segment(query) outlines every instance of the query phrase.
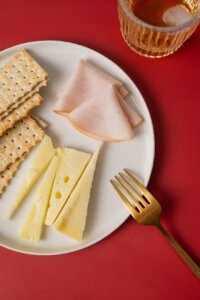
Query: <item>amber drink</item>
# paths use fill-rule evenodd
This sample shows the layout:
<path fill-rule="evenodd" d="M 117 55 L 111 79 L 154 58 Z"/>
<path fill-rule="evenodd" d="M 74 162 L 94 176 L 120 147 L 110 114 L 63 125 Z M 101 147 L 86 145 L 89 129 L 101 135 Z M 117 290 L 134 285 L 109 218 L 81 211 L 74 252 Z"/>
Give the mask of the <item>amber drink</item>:
<path fill-rule="evenodd" d="M 125 40 L 131 49 L 140 54 L 149 57 L 163 57 L 173 53 L 188 39 L 198 26 L 200 15 L 200 0 L 143 0 L 118 0 L 118 9 L 121 31 Z"/>

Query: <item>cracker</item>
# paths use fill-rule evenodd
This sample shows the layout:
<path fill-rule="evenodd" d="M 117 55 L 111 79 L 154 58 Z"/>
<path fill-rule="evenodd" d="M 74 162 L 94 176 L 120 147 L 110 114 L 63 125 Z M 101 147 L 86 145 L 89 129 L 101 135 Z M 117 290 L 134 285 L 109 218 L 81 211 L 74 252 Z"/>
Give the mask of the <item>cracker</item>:
<path fill-rule="evenodd" d="M 19 107 L 15 109 L 6 117 L 1 121 L 0 122 L 0 136 L 4 134 L 3 133 L 9 129 L 19 120 L 28 115 L 29 111 L 35 107 L 40 105 L 43 99 L 39 94 L 35 94 L 34 96 L 30 98 L 19 106 Z"/>
<path fill-rule="evenodd" d="M 22 50 L 13 57 L 0 68 L 0 114 L 6 112 L 9 108 L 9 107 L 13 105 L 29 93 L 36 89 L 38 85 L 46 85 L 47 80 L 48 76 L 47 72 L 24 50 Z"/>
<path fill-rule="evenodd" d="M 26 101 L 37 93 L 39 92 L 40 87 L 44 86 L 43 85 L 43 83 L 40 83 L 37 87 L 30 92 L 25 95 L 25 96 L 21 98 L 16 102 L 9 106 L 9 107 L 6 111 L 1 114 L 0 115 L 0 120 L 2 120 L 7 116 L 15 109 L 17 108 Z"/>
<path fill-rule="evenodd" d="M 44 131 L 37 123 L 34 119 L 28 116 L 19 121 L 0 138 L 0 172 L 4 171 L 10 164 L 14 163 L 17 159 L 21 158 L 24 154 L 29 152 L 34 145 L 38 142 L 41 141 L 44 135 Z"/>
<path fill-rule="evenodd" d="M 30 114 L 30 115 L 37 123 L 41 128 L 45 129 L 49 126 L 48 125 L 45 121 L 38 117 L 34 115 Z"/>
<path fill-rule="evenodd" d="M 26 155 L 23 155 L 21 158 L 17 159 L 14 163 L 9 165 L 4 171 L 0 173 L 0 193 L 1 195 L 4 190 L 6 188 L 13 177 L 15 173 L 19 167 L 22 162 L 25 158 Z"/>

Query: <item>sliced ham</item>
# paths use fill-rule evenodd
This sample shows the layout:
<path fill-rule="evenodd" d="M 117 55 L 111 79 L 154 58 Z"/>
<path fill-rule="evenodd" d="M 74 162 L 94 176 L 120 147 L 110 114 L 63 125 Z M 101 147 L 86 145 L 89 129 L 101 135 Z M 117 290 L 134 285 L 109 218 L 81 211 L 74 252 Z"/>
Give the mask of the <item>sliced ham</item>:
<path fill-rule="evenodd" d="M 57 112 L 70 112 L 84 102 L 96 95 L 99 90 L 103 90 L 109 85 L 113 85 L 117 89 L 119 93 L 123 98 L 127 96 L 128 92 L 123 86 L 123 83 L 104 72 L 92 64 L 85 61 L 81 60 L 76 67 L 75 70 L 65 86 L 57 96 L 59 101 L 57 103 L 54 110 Z"/>
<path fill-rule="evenodd" d="M 124 88 L 123 83 L 104 72 L 91 63 L 81 60 L 65 86 L 58 95 L 58 100 L 54 111 L 61 115 L 67 117 L 71 124 L 80 131 L 94 138 L 109 141 L 121 141 L 133 138 L 133 128 L 141 123 L 142 119 L 129 105 L 124 99 L 127 95 L 128 91 Z"/>
<path fill-rule="evenodd" d="M 75 126 L 91 136 L 102 139 L 108 141 L 112 140 L 115 141 L 127 140 L 133 138 L 133 131 L 130 124 L 128 119 L 125 114 L 118 100 L 118 97 L 114 87 L 110 84 L 105 90 L 98 93 L 87 101 L 84 102 L 70 113 L 66 115 Z"/>
<path fill-rule="evenodd" d="M 124 112 L 127 117 L 132 128 L 134 128 L 138 126 L 142 121 L 142 119 L 140 115 L 132 108 L 131 107 L 120 95 L 118 95 L 118 99 L 121 106 Z M 117 94 L 117 91 L 116 92 Z"/>

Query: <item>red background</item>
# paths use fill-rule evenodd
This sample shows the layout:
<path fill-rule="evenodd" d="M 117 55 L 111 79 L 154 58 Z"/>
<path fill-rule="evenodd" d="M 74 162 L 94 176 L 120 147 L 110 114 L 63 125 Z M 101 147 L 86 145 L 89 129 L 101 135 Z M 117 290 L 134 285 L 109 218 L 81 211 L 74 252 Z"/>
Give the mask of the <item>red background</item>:
<path fill-rule="evenodd" d="M 200 96 L 199 88 L 200 68 L 200 27 L 187 43 L 176 53 L 164 59 L 147 59 L 132 52 L 125 44 L 120 34 L 117 13 L 117 0 L 104 1 L 84 0 L 29 1 L 21 0 L 16 1 L 1 0 L 0 13 L 0 50 L 21 43 L 36 40 L 54 39 L 78 43 L 92 48 L 107 56 L 124 69 L 135 82 L 144 96 L 152 116 L 155 130 L 156 142 L 156 150 L 155 163 L 150 183 L 149 188 L 160 201 L 163 208 L 162 220 L 167 229 L 173 234 L 198 263 L 200 263 L 199 214 L 200 209 L 199 180 L 200 161 L 199 156 L 199 126 Z M 198 281 L 156 229 L 137 225 L 130 217 L 121 227 L 110 236 L 93 246 L 75 253 L 51 257 L 39 257 L 20 254 L 0 247 L 0 300 L 47 299 L 68 299 L 72 300 L 85 299 L 148 299 L 193 300 L 200 299 L 200 286 Z"/>

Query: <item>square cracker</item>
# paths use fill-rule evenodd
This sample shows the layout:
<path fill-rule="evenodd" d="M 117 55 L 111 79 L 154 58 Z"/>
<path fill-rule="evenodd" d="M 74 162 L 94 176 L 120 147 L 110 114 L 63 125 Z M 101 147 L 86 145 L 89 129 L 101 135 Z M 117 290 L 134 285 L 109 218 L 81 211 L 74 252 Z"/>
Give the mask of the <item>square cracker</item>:
<path fill-rule="evenodd" d="M 10 106 L 14 105 L 29 93 L 36 89 L 39 85 L 40 87 L 46 84 L 48 77 L 47 72 L 24 50 L 22 50 L 13 57 L 0 68 L 0 115 L 4 113 L 8 110 Z"/>
<path fill-rule="evenodd" d="M 4 171 L 10 164 L 14 163 L 17 159 L 21 158 L 24 154 L 29 152 L 34 145 L 38 142 L 41 141 L 44 135 L 44 129 L 42 129 L 34 119 L 29 116 L 27 116 L 16 123 L 13 128 L 9 129 L 4 135 L 0 137 L 0 173 Z"/>
<path fill-rule="evenodd" d="M 0 135 L 1 137 L 4 133 L 6 131 L 11 128 L 15 123 L 24 117 L 28 115 L 29 111 L 35 107 L 40 105 L 43 100 L 43 99 L 39 94 L 35 94 L 35 95 L 27 100 L 23 103 L 17 108 L 15 109 L 7 116 L 2 120 L 0 122 Z"/>
<path fill-rule="evenodd" d="M 11 105 L 9 106 L 7 110 L 0 114 L 0 120 L 2 120 L 10 114 L 13 110 L 17 108 L 26 101 L 30 98 L 34 96 L 35 94 L 39 92 L 41 86 L 42 88 L 43 84 L 44 83 L 41 83 L 30 92 L 28 93 L 23 97 L 21 98 L 16 102 L 15 102 Z"/>

